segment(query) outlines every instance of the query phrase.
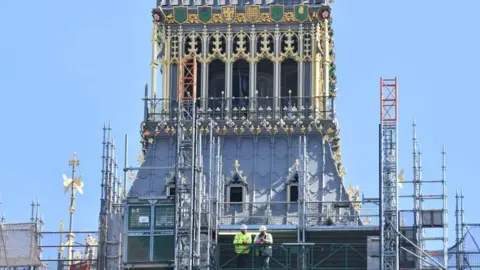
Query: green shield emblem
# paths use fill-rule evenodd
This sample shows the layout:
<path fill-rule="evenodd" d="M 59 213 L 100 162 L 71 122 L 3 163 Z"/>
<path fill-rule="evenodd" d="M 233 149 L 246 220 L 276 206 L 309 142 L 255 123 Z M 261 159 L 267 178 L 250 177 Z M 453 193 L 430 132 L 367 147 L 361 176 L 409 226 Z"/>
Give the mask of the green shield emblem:
<path fill-rule="evenodd" d="M 309 9 L 307 5 L 305 5 L 301 4 L 303 5 L 294 5 L 294 14 L 297 21 L 302 22 L 306 21 L 309 17 Z"/>
<path fill-rule="evenodd" d="M 181 6 L 175 6 L 173 10 L 173 17 L 174 21 L 180 24 L 184 23 L 187 21 L 188 17 L 188 11 L 187 7 Z"/>
<path fill-rule="evenodd" d="M 205 23 L 203 24 L 209 23 L 212 17 L 212 7 L 210 6 L 199 6 L 201 7 L 197 7 L 198 18 L 200 22 Z"/>
<path fill-rule="evenodd" d="M 270 14 L 272 21 L 277 22 L 279 22 L 283 20 L 284 16 L 284 6 L 282 5 L 271 5 L 270 8 Z"/>

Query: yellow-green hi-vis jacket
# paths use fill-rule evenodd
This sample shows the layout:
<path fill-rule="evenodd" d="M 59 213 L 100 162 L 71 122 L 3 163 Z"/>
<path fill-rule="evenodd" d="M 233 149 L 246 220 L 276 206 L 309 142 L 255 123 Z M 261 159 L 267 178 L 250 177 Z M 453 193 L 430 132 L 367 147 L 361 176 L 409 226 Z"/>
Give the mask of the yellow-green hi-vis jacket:
<path fill-rule="evenodd" d="M 250 246 L 252 242 L 251 236 L 248 234 L 239 233 L 235 235 L 233 243 L 235 247 L 235 252 L 238 254 L 249 254 L 250 250 Z M 243 244 L 244 241 L 246 241 L 246 244 Z"/>

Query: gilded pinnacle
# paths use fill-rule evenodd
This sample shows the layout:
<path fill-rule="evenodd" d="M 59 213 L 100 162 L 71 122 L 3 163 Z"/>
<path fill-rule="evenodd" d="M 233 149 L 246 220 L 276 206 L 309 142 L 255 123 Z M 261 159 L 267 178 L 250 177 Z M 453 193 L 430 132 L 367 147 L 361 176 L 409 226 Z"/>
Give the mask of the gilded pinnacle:
<path fill-rule="evenodd" d="M 79 166 L 80 161 L 79 160 L 78 161 L 76 157 L 77 155 L 75 151 L 73 154 L 73 159 L 71 160 L 69 160 L 69 166 Z"/>
<path fill-rule="evenodd" d="M 237 170 L 240 166 L 239 162 L 237 161 L 239 160 L 235 160 L 234 165 L 234 166 Z"/>

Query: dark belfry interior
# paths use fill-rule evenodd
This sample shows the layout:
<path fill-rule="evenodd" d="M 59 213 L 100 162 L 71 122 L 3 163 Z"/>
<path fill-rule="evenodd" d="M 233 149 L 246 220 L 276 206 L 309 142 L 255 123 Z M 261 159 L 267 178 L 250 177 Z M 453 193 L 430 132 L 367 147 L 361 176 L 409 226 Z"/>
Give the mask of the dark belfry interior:
<path fill-rule="evenodd" d="M 274 65 L 270 60 L 266 59 L 261 59 L 257 64 L 256 76 L 257 76 L 256 87 L 258 102 L 257 106 L 264 109 L 269 107 L 273 109 L 273 99 L 274 95 L 273 91 L 274 85 Z"/>
<path fill-rule="evenodd" d="M 208 66 L 208 97 L 209 101 L 208 104 L 208 108 L 215 110 L 218 108 L 222 109 L 222 98 L 225 94 L 225 63 L 219 59 L 215 59 Z"/>
<path fill-rule="evenodd" d="M 233 98 L 232 102 L 233 107 L 244 108 L 248 108 L 249 96 L 249 63 L 245 60 L 241 59 L 236 61 L 233 65 L 232 84 L 232 98 Z"/>
<path fill-rule="evenodd" d="M 282 96 L 281 106 L 284 107 L 297 106 L 298 88 L 298 65 L 296 61 L 290 58 L 287 58 L 282 62 L 281 67 L 281 98 Z"/>

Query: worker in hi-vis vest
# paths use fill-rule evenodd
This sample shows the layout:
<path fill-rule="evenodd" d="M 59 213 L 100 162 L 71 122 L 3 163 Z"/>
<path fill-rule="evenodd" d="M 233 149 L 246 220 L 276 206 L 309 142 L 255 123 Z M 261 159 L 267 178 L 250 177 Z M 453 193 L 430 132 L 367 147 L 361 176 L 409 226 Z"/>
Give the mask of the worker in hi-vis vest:
<path fill-rule="evenodd" d="M 245 224 L 241 225 L 241 231 L 235 235 L 233 243 L 235 247 L 235 252 L 237 255 L 237 269 L 242 269 L 247 268 L 248 257 L 250 252 L 250 248 L 252 241 L 251 236 L 247 234 L 247 227 Z"/>

